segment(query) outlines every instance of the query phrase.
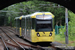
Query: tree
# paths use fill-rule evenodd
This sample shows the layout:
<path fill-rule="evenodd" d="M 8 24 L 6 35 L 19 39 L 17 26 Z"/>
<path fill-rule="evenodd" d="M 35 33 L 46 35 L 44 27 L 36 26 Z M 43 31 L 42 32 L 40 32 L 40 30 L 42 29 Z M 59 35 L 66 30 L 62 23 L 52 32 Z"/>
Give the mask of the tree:
<path fill-rule="evenodd" d="M 14 20 L 13 20 L 14 18 L 22 15 L 27 15 L 27 14 L 30 14 L 38 11 L 41 11 L 41 12 L 50 12 L 54 14 L 55 17 L 55 25 L 57 24 L 58 26 L 60 22 L 60 25 L 64 25 L 64 21 L 63 20 L 66 18 L 64 17 L 65 16 L 64 14 L 65 14 L 65 11 L 64 8 L 57 8 L 57 7 L 53 7 L 53 4 L 54 6 L 58 6 L 59 5 L 51 2 L 39 1 L 38 0 L 34 0 L 33 1 L 32 0 L 27 2 L 20 2 L 21 3 L 14 4 L 8 7 L 7 7 L 7 11 L 10 11 L 6 13 L 7 18 L 8 17 L 8 24 L 10 24 L 11 23 L 11 25 L 15 26 L 13 24 L 14 24 Z M 11 23 L 12 22 L 12 23 Z"/>

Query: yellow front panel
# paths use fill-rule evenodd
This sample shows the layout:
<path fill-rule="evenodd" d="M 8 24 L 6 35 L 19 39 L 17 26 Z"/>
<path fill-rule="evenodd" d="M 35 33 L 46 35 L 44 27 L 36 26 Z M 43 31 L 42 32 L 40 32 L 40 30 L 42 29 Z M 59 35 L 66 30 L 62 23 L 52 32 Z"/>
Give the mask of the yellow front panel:
<path fill-rule="evenodd" d="M 38 32 L 42 38 L 44 36 L 49 37 L 50 32 Z M 51 33 L 53 33 L 52 31 Z"/>
<path fill-rule="evenodd" d="M 53 37 L 37 37 L 37 42 L 53 42 Z"/>
<path fill-rule="evenodd" d="M 32 42 L 53 42 L 54 40 L 54 34 L 55 36 L 54 32 L 51 31 L 52 35 L 53 36 L 49 36 L 50 32 L 35 32 L 34 28 L 32 31 L 31 29 L 31 36 Z M 37 36 L 37 33 L 41 34 L 40 35 L 40 37 Z"/>
<path fill-rule="evenodd" d="M 40 37 L 37 37 L 37 42 L 53 42 L 54 40 L 53 39 L 53 35 L 54 35 L 52 31 L 51 34 L 52 32 L 52 36 L 49 36 L 50 32 L 38 32 L 40 35 Z"/>

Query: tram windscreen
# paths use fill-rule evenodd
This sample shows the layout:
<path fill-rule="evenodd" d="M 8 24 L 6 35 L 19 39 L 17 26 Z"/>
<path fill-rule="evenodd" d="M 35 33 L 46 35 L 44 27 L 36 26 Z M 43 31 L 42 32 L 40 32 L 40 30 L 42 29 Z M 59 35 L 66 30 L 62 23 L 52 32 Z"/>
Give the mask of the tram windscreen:
<path fill-rule="evenodd" d="M 53 30 L 52 27 L 52 20 L 48 20 L 50 21 L 37 21 L 37 29 L 35 30 L 40 31 L 52 31 Z"/>

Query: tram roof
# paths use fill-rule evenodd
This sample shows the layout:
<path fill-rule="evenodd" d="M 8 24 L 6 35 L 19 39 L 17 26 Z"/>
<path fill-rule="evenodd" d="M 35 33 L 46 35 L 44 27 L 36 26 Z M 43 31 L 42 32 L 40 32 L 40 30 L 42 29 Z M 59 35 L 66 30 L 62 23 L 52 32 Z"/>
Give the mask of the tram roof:
<path fill-rule="evenodd" d="M 27 15 L 22 16 L 22 18 L 23 18 L 31 16 L 31 14 Z"/>
<path fill-rule="evenodd" d="M 36 12 L 28 15 L 26 15 L 22 17 L 27 17 L 36 15 L 42 13 L 46 13 L 50 14 L 54 16 L 51 12 Z"/>
<path fill-rule="evenodd" d="M 19 17 L 14 18 L 17 19 L 22 19 L 22 18 L 34 16 L 41 13 L 47 13 L 53 15 L 54 18 L 54 15 L 50 12 L 36 12 L 28 15 L 23 15 Z"/>
<path fill-rule="evenodd" d="M 48 13 L 53 14 L 50 12 L 36 12 L 32 14 L 31 15 L 31 16 L 35 15 L 39 13 Z"/>

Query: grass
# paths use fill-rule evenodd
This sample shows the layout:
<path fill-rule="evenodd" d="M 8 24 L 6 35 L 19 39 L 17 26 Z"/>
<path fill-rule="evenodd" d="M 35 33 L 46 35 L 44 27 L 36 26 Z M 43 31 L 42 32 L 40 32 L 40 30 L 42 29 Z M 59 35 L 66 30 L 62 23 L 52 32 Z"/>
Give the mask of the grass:
<path fill-rule="evenodd" d="M 65 37 L 63 38 L 58 34 L 59 35 L 55 35 L 55 42 L 60 42 L 58 43 L 66 44 L 65 41 Z M 75 46 L 75 40 L 73 40 L 69 39 L 69 43 L 68 46 Z"/>
<path fill-rule="evenodd" d="M 60 35 L 55 35 L 55 41 L 65 41 L 65 38 L 61 38 Z"/>

